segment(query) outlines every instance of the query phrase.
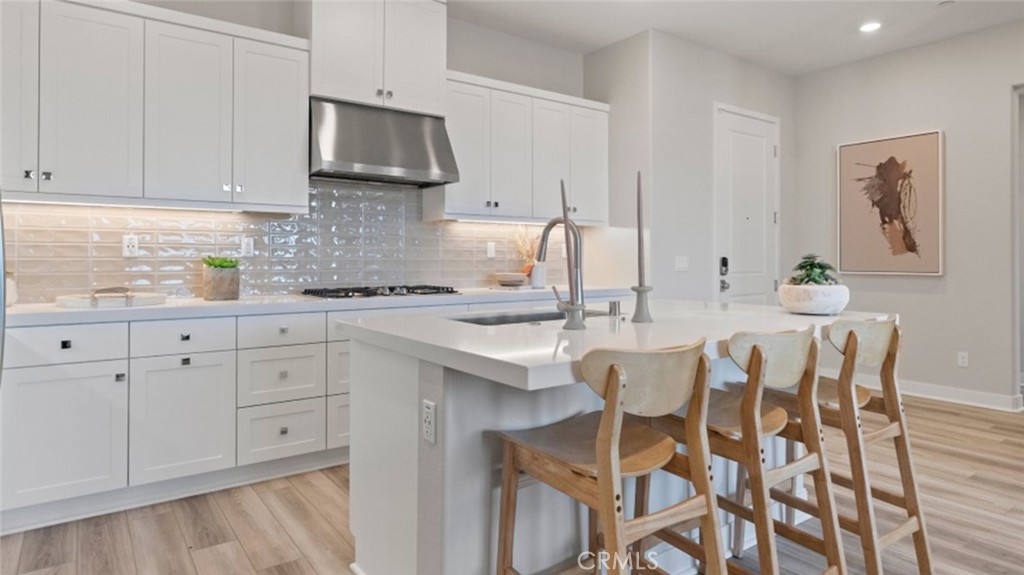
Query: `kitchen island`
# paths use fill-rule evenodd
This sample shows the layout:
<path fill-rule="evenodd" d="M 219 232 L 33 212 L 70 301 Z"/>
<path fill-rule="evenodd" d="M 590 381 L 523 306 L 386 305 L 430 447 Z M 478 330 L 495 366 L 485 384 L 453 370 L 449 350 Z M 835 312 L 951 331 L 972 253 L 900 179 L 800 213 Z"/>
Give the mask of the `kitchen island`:
<path fill-rule="evenodd" d="M 601 400 L 576 376 L 575 367 L 586 351 L 598 347 L 654 349 L 691 343 L 705 336 L 705 352 L 711 357 L 713 385 L 742 380 L 742 375 L 726 354 L 727 340 L 736 331 L 778 331 L 815 325 L 819 335 L 838 317 L 799 316 L 775 307 L 658 300 L 651 305 L 654 324 L 631 324 L 628 304 L 621 315 L 589 317 L 585 331 L 564 331 L 561 319 L 492 325 L 498 315 L 466 314 L 443 317 L 378 317 L 339 322 L 339 327 L 352 341 L 352 382 L 351 527 L 357 545 L 353 570 L 358 575 L 425 574 L 463 575 L 492 573 L 494 569 L 502 444 L 494 431 L 546 425 L 601 406 Z M 573 558 L 582 550 L 585 520 L 578 505 L 547 486 L 527 481 L 520 484 L 515 563 L 521 573 L 534 573 Z M 656 476 L 651 489 L 653 510 L 686 496 L 684 482 Z M 688 558 L 670 551 L 657 559 L 668 572 L 684 572 L 690 565 Z M 716 460 L 715 478 L 720 491 L 730 485 L 734 470 L 723 461 Z M 881 314 L 846 312 L 838 316 L 851 319 L 878 318 Z M 781 449 L 769 455 L 780 464 Z"/>

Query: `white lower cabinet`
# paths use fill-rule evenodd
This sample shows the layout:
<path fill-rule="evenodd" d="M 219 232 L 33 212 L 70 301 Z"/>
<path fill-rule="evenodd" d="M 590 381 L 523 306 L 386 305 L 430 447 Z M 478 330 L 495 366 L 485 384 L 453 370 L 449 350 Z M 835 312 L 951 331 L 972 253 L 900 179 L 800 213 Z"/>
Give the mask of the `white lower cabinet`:
<path fill-rule="evenodd" d="M 346 394 L 330 396 L 327 397 L 327 448 L 331 449 L 350 445 L 350 395 Z"/>
<path fill-rule="evenodd" d="M 327 365 L 327 395 L 335 395 L 345 393 L 347 394 L 350 390 L 350 341 L 328 342 L 327 347 L 328 358 Z"/>
<path fill-rule="evenodd" d="M 128 362 L 124 360 L 109 361 L 3 370 L 0 398 L 0 433 L 2 469 L 0 499 L 4 510 L 127 487 L 128 415 Z"/>
<path fill-rule="evenodd" d="M 137 485 L 233 467 L 235 463 L 236 355 L 233 351 L 135 359 L 131 360 L 130 429 L 130 484 Z"/>
<path fill-rule="evenodd" d="M 237 432 L 238 442 L 238 465 L 244 465 L 308 453 L 325 449 L 326 421 L 325 398 L 317 398 L 243 408 L 238 410 Z"/>
<path fill-rule="evenodd" d="M 324 343 L 303 345 L 242 350 L 238 351 L 238 407 L 243 407 L 283 401 L 325 396 L 326 388 L 326 347 Z"/>

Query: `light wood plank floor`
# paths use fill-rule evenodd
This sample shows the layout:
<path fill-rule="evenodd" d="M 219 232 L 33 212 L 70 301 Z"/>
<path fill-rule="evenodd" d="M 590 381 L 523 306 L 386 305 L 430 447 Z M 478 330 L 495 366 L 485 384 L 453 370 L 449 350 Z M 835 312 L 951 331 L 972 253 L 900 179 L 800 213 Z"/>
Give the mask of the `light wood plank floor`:
<path fill-rule="evenodd" d="M 348 575 L 354 544 L 348 528 L 348 467 L 342 466 L 0 538 L 0 575 Z M 907 402 L 914 450 L 936 562 L 936 575 L 1019 575 L 1024 572 L 1024 416 L 911 398 Z M 825 562 L 783 540 L 780 544 L 781 561 L 786 575 L 818 575 Z M 876 483 L 896 489 L 898 483 L 892 449 L 881 445 L 870 449 Z M 885 555 L 887 575 L 917 575 L 909 540 L 898 544 Z M 827 442 L 834 468 L 844 469 L 845 451 L 840 435 L 830 432 Z M 857 540 L 847 536 L 845 542 L 851 573 L 864 573 Z M 839 504 L 852 513 L 851 494 L 837 488 Z M 880 519 L 892 525 L 898 515 L 880 505 Z M 742 563 L 756 572 L 756 552 L 748 550 Z"/>

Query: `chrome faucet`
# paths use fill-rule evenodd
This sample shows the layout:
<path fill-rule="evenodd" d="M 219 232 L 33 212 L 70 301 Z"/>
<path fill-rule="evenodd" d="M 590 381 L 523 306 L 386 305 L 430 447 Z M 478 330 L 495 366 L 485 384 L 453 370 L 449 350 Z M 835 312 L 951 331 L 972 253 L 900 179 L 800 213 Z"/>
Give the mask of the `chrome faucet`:
<path fill-rule="evenodd" d="M 583 291 L 582 256 L 582 236 L 578 227 L 570 218 L 567 222 L 563 217 L 557 217 L 550 220 L 543 230 L 537 249 L 536 260 L 545 263 L 547 254 L 549 237 L 552 230 L 560 224 L 566 226 L 572 241 L 572 258 L 567 258 L 568 276 L 571 283 L 569 302 L 564 302 L 559 297 L 559 309 L 567 313 L 566 329 L 584 329 L 583 321 L 585 305 Z M 567 250 L 571 246 L 566 246 Z"/>

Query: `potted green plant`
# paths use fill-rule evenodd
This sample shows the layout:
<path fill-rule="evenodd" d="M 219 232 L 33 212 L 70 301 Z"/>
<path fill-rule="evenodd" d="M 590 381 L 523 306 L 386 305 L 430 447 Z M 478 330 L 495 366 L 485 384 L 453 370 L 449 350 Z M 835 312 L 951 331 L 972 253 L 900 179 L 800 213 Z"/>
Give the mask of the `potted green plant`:
<path fill-rule="evenodd" d="M 208 301 L 237 300 L 239 296 L 239 259 L 208 256 L 203 259 L 203 298 Z"/>
<path fill-rule="evenodd" d="M 834 315 L 840 313 L 849 302 L 849 289 L 840 283 L 832 274 L 836 269 L 821 257 L 814 254 L 807 254 L 794 268 L 795 274 L 785 280 L 778 290 L 778 302 L 788 311 L 792 313 L 816 315 Z"/>

